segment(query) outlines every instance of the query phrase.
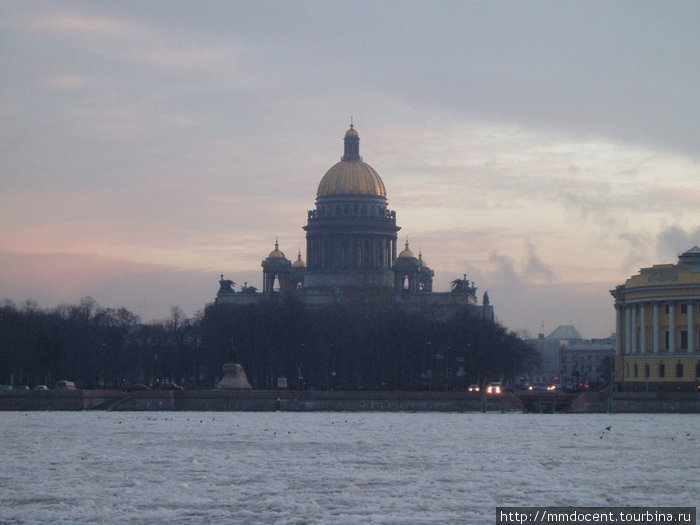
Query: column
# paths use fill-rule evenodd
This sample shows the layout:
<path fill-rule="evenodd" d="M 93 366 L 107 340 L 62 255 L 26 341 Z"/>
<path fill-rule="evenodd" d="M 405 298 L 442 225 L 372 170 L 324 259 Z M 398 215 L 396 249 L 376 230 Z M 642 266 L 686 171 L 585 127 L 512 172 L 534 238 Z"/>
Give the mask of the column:
<path fill-rule="evenodd" d="M 625 313 L 624 317 L 625 323 L 624 353 L 626 355 L 632 354 L 633 349 L 631 342 L 631 331 L 631 318 L 632 318 L 630 306 L 625 306 Z"/>
<path fill-rule="evenodd" d="M 637 328 L 638 306 L 633 304 L 630 308 L 631 318 L 631 337 L 632 353 L 636 354 L 639 350 L 638 343 L 638 332 Z"/>
<path fill-rule="evenodd" d="M 622 307 L 619 303 L 615 305 L 616 317 L 616 328 L 615 349 L 615 353 L 618 358 L 622 355 L 622 338 L 623 322 Z"/>
<path fill-rule="evenodd" d="M 653 325 L 652 343 L 653 347 L 653 353 L 658 353 L 659 349 L 659 309 L 658 302 L 654 302 L 652 307 Z"/>
<path fill-rule="evenodd" d="M 640 313 L 640 353 L 645 354 L 647 353 L 647 346 L 646 323 L 646 305 L 642 303 L 639 307 Z"/>
<path fill-rule="evenodd" d="M 673 301 L 668 301 L 669 309 L 669 352 L 673 353 L 675 350 L 675 305 Z"/>
<path fill-rule="evenodd" d="M 695 305 L 693 301 L 689 301 L 687 305 L 688 341 L 688 352 L 693 352 L 694 348 L 694 309 Z"/>

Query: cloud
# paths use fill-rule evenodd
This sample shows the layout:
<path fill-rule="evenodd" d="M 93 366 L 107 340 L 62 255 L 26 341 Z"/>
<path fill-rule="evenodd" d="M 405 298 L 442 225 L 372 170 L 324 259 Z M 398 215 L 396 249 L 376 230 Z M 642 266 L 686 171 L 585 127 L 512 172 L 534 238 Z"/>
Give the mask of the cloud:
<path fill-rule="evenodd" d="M 520 286 L 522 282 L 515 267 L 513 260 L 510 256 L 501 254 L 496 251 L 489 252 L 489 260 L 495 267 L 493 278 L 494 281 L 500 283 L 500 286 L 509 287 Z"/>
<path fill-rule="evenodd" d="M 537 254 L 535 245 L 528 241 L 525 245 L 525 253 L 522 261 L 518 265 L 510 256 L 502 254 L 495 250 L 489 253 L 489 261 L 495 268 L 489 277 L 489 281 L 499 287 L 507 288 L 512 287 L 518 287 L 544 281 L 550 283 L 556 280 L 552 268 L 541 260 Z M 518 266 L 521 268 L 518 272 Z"/>
<path fill-rule="evenodd" d="M 668 261 L 676 263 L 675 258 L 689 249 L 695 246 L 700 246 L 700 226 L 686 230 L 677 225 L 667 227 L 657 235 L 656 244 L 656 250 L 662 262 Z"/>
<path fill-rule="evenodd" d="M 555 279 L 552 269 L 539 258 L 536 253 L 536 248 L 533 244 L 528 242 L 526 245 L 527 254 L 523 266 L 523 277 L 528 280 L 536 280 L 543 279 L 547 282 L 553 282 Z"/>

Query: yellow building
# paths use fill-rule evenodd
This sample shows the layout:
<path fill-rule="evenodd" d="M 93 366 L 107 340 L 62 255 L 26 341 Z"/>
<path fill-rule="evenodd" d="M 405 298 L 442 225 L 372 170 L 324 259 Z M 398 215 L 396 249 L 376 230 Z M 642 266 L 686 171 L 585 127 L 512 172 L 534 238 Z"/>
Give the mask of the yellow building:
<path fill-rule="evenodd" d="M 624 390 L 686 390 L 697 389 L 700 384 L 700 249 L 696 246 L 679 256 L 678 264 L 662 264 L 643 269 L 610 292 L 615 299 L 616 319 L 616 380 Z"/>

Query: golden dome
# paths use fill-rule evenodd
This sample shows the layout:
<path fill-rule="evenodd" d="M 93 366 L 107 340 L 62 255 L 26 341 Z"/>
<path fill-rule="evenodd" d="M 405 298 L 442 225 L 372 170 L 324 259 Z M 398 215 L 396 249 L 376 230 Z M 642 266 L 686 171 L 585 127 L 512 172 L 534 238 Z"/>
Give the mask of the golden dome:
<path fill-rule="evenodd" d="M 301 254 L 300 250 L 298 254 L 298 258 L 292 265 L 292 267 L 306 267 L 305 263 L 304 262 L 301 258 Z"/>
<path fill-rule="evenodd" d="M 405 248 L 398 256 L 398 258 L 415 258 L 415 254 L 409 249 L 409 244 L 407 240 L 405 244 Z"/>
<path fill-rule="evenodd" d="M 344 160 L 337 163 L 328 170 L 320 182 L 318 187 L 317 196 L 336 195 L 344 195 L 348 194 L 357 195 L 365 195 L 386 197 L 386 190 L 382 181 L 378 174 L 371 166 L 360 160 Z"/>
<path fill-rule="evenodd" d="M 268 258 L 280 258 L 284 259 L 285 257 L 284 253 L 283 252 L 279 250 L 278 241 L 276 241 L 274 250 L 269 253 Z"/>
<path fill-rule="evenodd" d="M 381 179 L 375 170 L 363 161 L 359 153 L 359 135 L 351 123 L 350 129 L 346 131 L 344 139 L 344 154 L 339 162 L 332 166 L 323 177 L 318 187 L 317 196 L 342 195 L 362 195 L 386 197 L 386 190 Z"/>

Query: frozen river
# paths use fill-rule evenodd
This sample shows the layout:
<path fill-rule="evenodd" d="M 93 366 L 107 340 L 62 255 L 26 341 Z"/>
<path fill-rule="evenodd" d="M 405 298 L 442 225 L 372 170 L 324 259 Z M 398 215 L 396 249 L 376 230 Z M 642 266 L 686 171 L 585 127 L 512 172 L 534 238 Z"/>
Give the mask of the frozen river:
<path fill-rule="evenodd" d="M 394 524 L 495 523 L 495 507 L 520 505 L 593 506 L 698 506 L 700 495 L 700 415 L 638 414 L 537 415 L 514 413 L 295 413 L 147 412 L 0 412 L 0 523 L 141 524 L 302 524 L 390 523 Z"/>

